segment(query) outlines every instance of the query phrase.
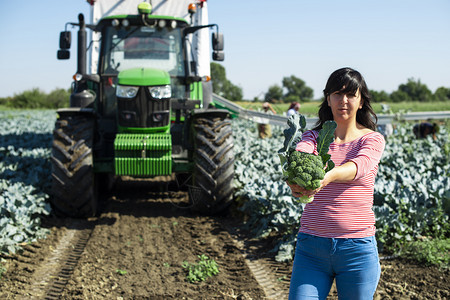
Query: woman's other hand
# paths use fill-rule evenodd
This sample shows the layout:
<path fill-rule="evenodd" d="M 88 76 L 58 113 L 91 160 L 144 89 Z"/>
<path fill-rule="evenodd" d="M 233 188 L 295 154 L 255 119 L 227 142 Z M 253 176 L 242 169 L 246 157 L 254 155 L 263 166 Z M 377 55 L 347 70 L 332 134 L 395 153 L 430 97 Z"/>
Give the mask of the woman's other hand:
<path fill-rule="evenodd" d="M 286 181 L 286 182 L 291 189 L 292 193 L 293 196 L 298 198 L 304 196 L 310 197 L 315 195 L 322 187 L 322 186 L 315 190 L 308 190 L 299 185 L 295 184 L 290 184 L 290 183 Z"/>

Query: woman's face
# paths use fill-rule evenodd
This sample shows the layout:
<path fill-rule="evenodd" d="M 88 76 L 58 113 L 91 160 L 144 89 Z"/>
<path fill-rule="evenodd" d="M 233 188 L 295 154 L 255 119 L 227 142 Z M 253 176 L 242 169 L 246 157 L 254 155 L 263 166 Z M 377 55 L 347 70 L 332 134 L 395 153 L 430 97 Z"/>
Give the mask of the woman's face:
<path fill-rule="evenodd" d="M 361 94 L 359 89 L 354 93 L 345 93 L 341 91 L 337 91 L 328 96 L 327 101 L 332 111 L 333 116 L 335 121 L 356 119 L 356 114 L 358 109 L 362 108 L 363 102 L 361 99 Z M 343 91 L 345 88 L 343 86 Z"/>

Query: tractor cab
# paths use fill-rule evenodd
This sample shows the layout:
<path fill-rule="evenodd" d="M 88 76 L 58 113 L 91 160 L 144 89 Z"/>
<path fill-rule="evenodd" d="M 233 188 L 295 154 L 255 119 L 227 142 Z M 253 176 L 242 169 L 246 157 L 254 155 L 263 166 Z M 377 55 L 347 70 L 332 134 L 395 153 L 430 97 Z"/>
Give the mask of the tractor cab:
<path fill-rule="evenodd" d="M 171 99 L 191 99 L 191 88 L 186 79 L 191 72 L 187 59 L 183 29 L 188 27 L 187 23 L 181 20 L 156 18 L 148 19 L 143 23 L 140 17 L 128 17 L 121 19 L 115 18 L 102 20 L 99 25 L 102 32 L 102 38 L 99 63 L 99 72 L 103 82 L 102 112 L 106 116 L 117 116 L 119 131 L 126 131 L 130 130 L 141 131 L 145 128 L 159 128 L 164 131 L 168 129 L 170 119 Z"/>

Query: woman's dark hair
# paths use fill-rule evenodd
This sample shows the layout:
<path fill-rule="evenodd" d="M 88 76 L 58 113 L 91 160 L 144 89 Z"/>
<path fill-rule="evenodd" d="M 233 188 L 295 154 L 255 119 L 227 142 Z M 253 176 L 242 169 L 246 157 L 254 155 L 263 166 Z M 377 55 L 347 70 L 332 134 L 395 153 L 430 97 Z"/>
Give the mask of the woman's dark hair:
<path fill-rule="evenodd" d="M 289 109 L 293 109 L 298 103 L 299 102 L 295 102 L 295 101 L 291 103 L 288 109 L 289 111 Z"/>
<path fill-rule="evenodd" d="M 346 67 L 334 71 L 330 76 L 323 91 L 324 93 L 324 99 L 319 109 L 318 115 L 319 119 L 315 125 L 314 130 L 320 130 L 325 121 L 329 120 L 333 120 L 333 116 L 332 111 L 328 104 L 327 98 L 333 93 L 339 91 L 346 94 L 349 93 L 356 93 L 358 89 L 359 89 L 363 103 L 362 108 L 357 111 L 356 122 L 372 130 L 376 130 L 377 117 L 371 106 L 370 102 L 371 98 L 365 80 L 359 72 L 350 68 Z"/>

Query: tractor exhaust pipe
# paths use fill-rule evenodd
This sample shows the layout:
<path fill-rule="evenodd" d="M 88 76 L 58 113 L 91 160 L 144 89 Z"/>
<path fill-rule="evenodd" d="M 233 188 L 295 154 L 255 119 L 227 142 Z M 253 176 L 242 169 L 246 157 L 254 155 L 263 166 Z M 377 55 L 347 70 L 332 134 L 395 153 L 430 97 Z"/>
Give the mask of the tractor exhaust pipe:
<path fill-rule="evenodd" d="M 95 99 L 95 96 L 88 89 L 86 80 L 82 78 L 75 86 L 74 92 L 70 95 L 70 107 L 78 107 L 85 108 L 92 107 Z M 77 65 L 77 73 L 83 76 L 86 76 L 86 65 L 87 50 L 86 46 L 87 44 L 86 27 L 83 14 L 78 14 L 79 24 L 78 38 Z"/>
<path fill-rule="evenodd" d="M 77 73 L 82 75 L 86 74 L 86 44 L 87 46 L 86 28 L 83 14 L 79 14 L 78 17 L 79 21 L 78 42 L 78 53 L 77 51 L 78 58 Z"/>

